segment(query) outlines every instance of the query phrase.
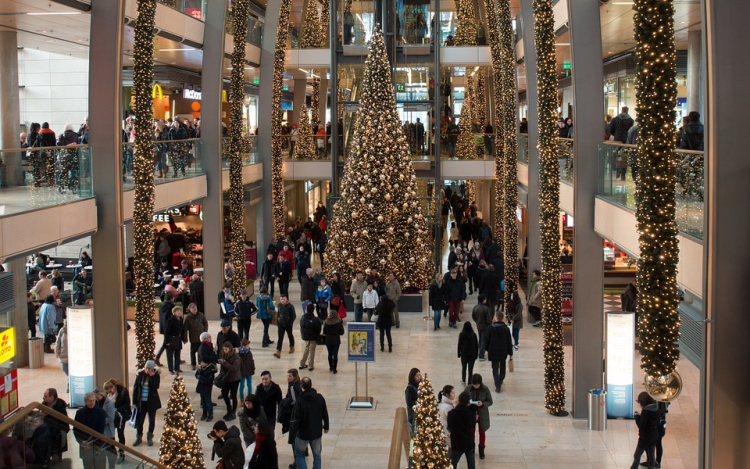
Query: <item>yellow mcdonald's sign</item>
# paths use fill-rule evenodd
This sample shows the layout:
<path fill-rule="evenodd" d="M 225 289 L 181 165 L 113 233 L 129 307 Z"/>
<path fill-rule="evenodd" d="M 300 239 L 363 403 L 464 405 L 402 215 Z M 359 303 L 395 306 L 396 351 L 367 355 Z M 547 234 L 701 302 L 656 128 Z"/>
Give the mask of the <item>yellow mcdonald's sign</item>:
<path fill-rule="evenodd" d="M 14 328 L 12 327 L 0 332 L 0 363 L 3 363 L 11 359 L 15 356 Z"/>
<path fill-rule="evenodd" d="M 163 92 L 161 86 L 158 84 L 154 84 L 153 88 L 152 89 L 152 98 L 154 99 L 158 97 L 159 99 L 163 98 Z"/>
<path fill-rule="evenodd" d="M 222 102 L 226 103 L 227 101 L 228 103 L 227 92 L 225 90 L 222 90 Z"/>

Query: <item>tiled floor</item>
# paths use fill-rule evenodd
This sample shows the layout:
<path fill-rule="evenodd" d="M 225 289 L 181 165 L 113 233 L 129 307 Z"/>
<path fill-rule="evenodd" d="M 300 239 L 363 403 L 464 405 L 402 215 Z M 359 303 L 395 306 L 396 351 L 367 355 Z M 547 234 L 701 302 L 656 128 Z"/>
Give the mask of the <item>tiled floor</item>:
<path fill-rule="evenodd" d="M 449 383 L 460 388 L 460 360 L 456 359 L 455 351 L 459 330 L 445 328 L 433 333 L 431 322 L 424 321 L 421 314 L 401 314 L 401 329 L 393 329 L 394 349 L 393 354 L 376 352 L 376 363 L 370 366 L 370 393 L 378 403 L 375 411 L 346 411 L 347 400 L 354 394 L 354 366 L 342 359 L 339 374 L 333 375 L 327 371 L 325 350 L 318 348 L 315 371 L 302 373 L 312 378 L 314 387 L 326 398 L 331 419 L 331 431 L 323 437 L 323 467 L 330 469 L 357 467 L 383 469 L 387 465 L 394 412 L 397 407 L 404 406 L 404 389 L 409 368 L 416 366 L 430 377 L 436 390 Z M 634 422 L 629 420 L 610 420 L 606 432 L 587 431 L 587 421 L 548 416 L 544 408 L 542 330 L 526 326 L 521 332 L 521 348 L 515 355 L 515 372 L 508 375 L 502 394 L 494 394 L 486 460 L 477 460 L 477 468 L 501 468 L 558 469 L 581 468 L 620 469 L 629 467 L 637 439 Z M 699 371 L 683 359 L 678 366 L 686 384 L 683 393 L 670 407 L 662 467 L 666 469 L 697 468 L 699 381 Z M 65 377 L 52 356 L 47 354 L 46 366 L 40 370 L 19 369 L 20 399 L 22 403 L 41 399 L 43 388 L 50 386 L 65 390 Z M 262 329 L 259 321 L 253 321 L 251 335 L 257 370 L 270 369 L 277 383 L 284 385 L 286 369 L 298 366 L 301 349 L 290 357 L 287 345 L 280 360 L 272 356 L 274 349 L 259 347 Z M 291 463 L 291 451 L 277 426 L 281 469 Z M 163 382 L 160 392 L 165 408 L 171 376 L 163 369 Z M 475 370 L 491 382 L 490 362 L 477 362 Z M 571 390 L 571 348 L 566 346 L 567 386 Z M 132 330 L 128 334 L 129 362 L 134 363 L 135 338 Z M 468 319 L 477 298 L 474 294 L 467 301 L 463 318 Z M 153 447 L 141 446 L 140 450 L 158 460 L 158 444 Z M 74 445 L 67 456 L 74 459 L 72 465 L 78 468 L 77 451 Z M 189 372 L 185 376 L 190 391 L 194 391 L 195 379 Z M 205 435 L 209 430 L 210 424 L 199 422 L 200 435 Z M 292 299 L 298 298 L 299 287 L 295 283 L 290 290 Z M 161 412 L 157 418 L 157 439 L 164 419 Z M 126 431 L 127 442 L 132 442 L 135 432 L 130 427 Z M 218 418 L 225 412 L 224 405 L 215 398 L 220 404 L 216 410 Z M 215 335 L 219 329 L 218 322 L 211 322 L 210 331 Z M 208 467 L 210 465 L 210 446 L 204 446 Z M 192 393 L 193 405 L 197 407 L 199 402 L 197 394 Z"/>

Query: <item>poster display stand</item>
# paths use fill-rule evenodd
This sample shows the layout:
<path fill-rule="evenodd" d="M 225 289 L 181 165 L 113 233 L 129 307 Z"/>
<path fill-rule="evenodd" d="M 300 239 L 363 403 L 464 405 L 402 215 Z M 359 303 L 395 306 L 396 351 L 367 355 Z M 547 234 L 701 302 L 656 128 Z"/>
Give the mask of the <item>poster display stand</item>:
<path fill-rule="evenodd" d="M 68 364 L 69 370 L 70 402 L 70 408 L 84 407 L 85 403 L 84 397 L 86 393 L 94 389 L 93 318 L 93 308 L 88 306 L 67 307 Z"/>
<path fill-rule="evenodd" d="M 635 336 L 635 312 L 606 312 L 606 380 L 607 402 L 607 417 L 612 418 L 634 418 L 634 380 L 635 358 L 634 350 Z"/>
<path fill-rule="evenodd" d="M 375 323 L 369 322 L 350 322 L 347 326 L 347 353 L 348 361 L 355 363 L 355 394 L 350 400 L 347 408 L 361 410 L 375 410 L 375 400 L 369 395 L 368 364 L 375 361 Z M 360 396 L 359 391 L 358 368 L 360 363 L 365 363 L 365 391 L 363 396 Z"/>

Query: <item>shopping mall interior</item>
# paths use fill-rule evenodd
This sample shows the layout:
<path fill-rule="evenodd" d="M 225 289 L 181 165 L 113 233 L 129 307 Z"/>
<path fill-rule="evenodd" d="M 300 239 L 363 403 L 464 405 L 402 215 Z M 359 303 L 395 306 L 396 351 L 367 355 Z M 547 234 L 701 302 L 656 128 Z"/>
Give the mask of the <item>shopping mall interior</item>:
<path fill-rule="evenodd" d="M 655 467 L 670 469 L 750 469 L 749 318 L 744 312 L 750 218 L 750 164 L 746 159 L 744 77 L 749 75 L 747 23 L 750 3 L 709 0 L 2 0 L 0 12 L 0 467 L 98 467 L 239 467 L 223 453 L 238 426 L 245 467 L 385 468 L 456 467 L 549 469 Z M 298 371 L 326 401 L 323 422 L 304 420 L 323 436 L 291 437 L 275 403 L 263 400 L 264 414 L 231 411 L 231 382 L 220 388 L 199 380 L 202 335 L 187 328 L 200 316 L 219 353 L 218 372 L 237 354 L 243 361 L 239 408 L 245 395 L 267 396 L 267 372 L 287 397 L 287 374 Z M 476 311 L 507 315 L 508 346 L 499 359 Z M 456 420 L 465 388 L 476 423 L 472 449 L 460 449 Z M 310 338 L 300 325 L 307 304 L 318 309 L 328 334 Z M 397 310 L 368 320 L 367 294 L 354 277 L 358 270 L 375 289 L 378 307 Z M 643 392 L 658 409 L 658 438 L 644 442 L 648 408 L 639 406 Z M 285 292 L 296 311 L 291 350 L 280 325 Z M 107 422 L 98 432 L 90 421 L 89 393 L 97 387 Z M 227 329 L 246 334 L 250 344 L 236 351 L 221 350 Z M 290 403 L 292 422 L 322 415 L 320 399 L 312 412 Z M 343 347 L 334 362 L 330 329 L 341 318 Z M 161 399 L 154 426 L 143 432 L 154 393 Z M 243 320 L 242 289 L 259 312 Z M 216 444 L 210 434 L 221 420 L 231 429 Z M 476 363 L 464 349 L 468 336 L 478 337 Z M 472 367 L 487 390 L 480 399 L 472 385 Z M 648 375 L 654 362 L 667 363 L 665 375 Z M 200 383 L 216 409 L 209 421 Z M 144 379 L 154 360 L 160 381 Z M 663 184 L 668 196 L 653 197 L 653 184 Z M 673 226 L 671 238 L 646 233 Z M 455 388 L 455 403 L 437 392 Z M 454 270 L 462 290 L 454 299 Z M 171 307 L 186 308 L 184 323 Z M 418 367 L 423 385 L 410 380 Z M 127 392 L 137 414 L 122 399 Z"/>

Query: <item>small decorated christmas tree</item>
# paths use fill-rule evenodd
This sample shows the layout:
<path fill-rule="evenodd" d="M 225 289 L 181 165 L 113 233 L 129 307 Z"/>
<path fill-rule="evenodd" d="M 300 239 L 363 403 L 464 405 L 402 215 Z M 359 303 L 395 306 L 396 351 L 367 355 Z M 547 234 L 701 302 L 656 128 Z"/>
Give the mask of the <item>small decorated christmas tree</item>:
<path fill-rule="evenodd" d="M 174 380 L 165 415 L 165 420 L 159 452 L 160 458 L 159 462 L 171 469 L 182 469 L 186 468 L 197 469 L 205 468 L 201 444 L 194 413 L 190 403 L 190 399 L 186 391 L 183 378 L 178 376 Z"/>
<path fill-rule="evenodd" d="M 456 149 L 456 154 L 459 159 L 475 159 L 477 155 L 476 153 L 474 136 L 472 131 L 473 107 L 474 103 L 473 96 L 473 80 L 471 76 L 466 76 L 467 82 L 464 94 L 464 99 L 462 104 L 458 127 L 460 132 L 457 138 Z"/>
<path fill-rule="evenodd" d="M 292 157 L 296 159 L 313 159 L 317 157 L 316 153 L 315 142 L 313 136 L 312 128 L 309 121 L 309 117 L 306 105 L 302 104 L 299 117 L 299 122 L 296 136 L 298 140 L 295 142 L 294 151 Z"/>
<path fill-rule="evenodd" d="M 416 469 L 453 469 L 443 432 L 443 428 L 438 411 L 438 404 L 429 378 L 425 375 L 419 386 L 417 403 L 414 409 L 415 427 L 414 445 L 412 463 L 412 467 Z"/>

